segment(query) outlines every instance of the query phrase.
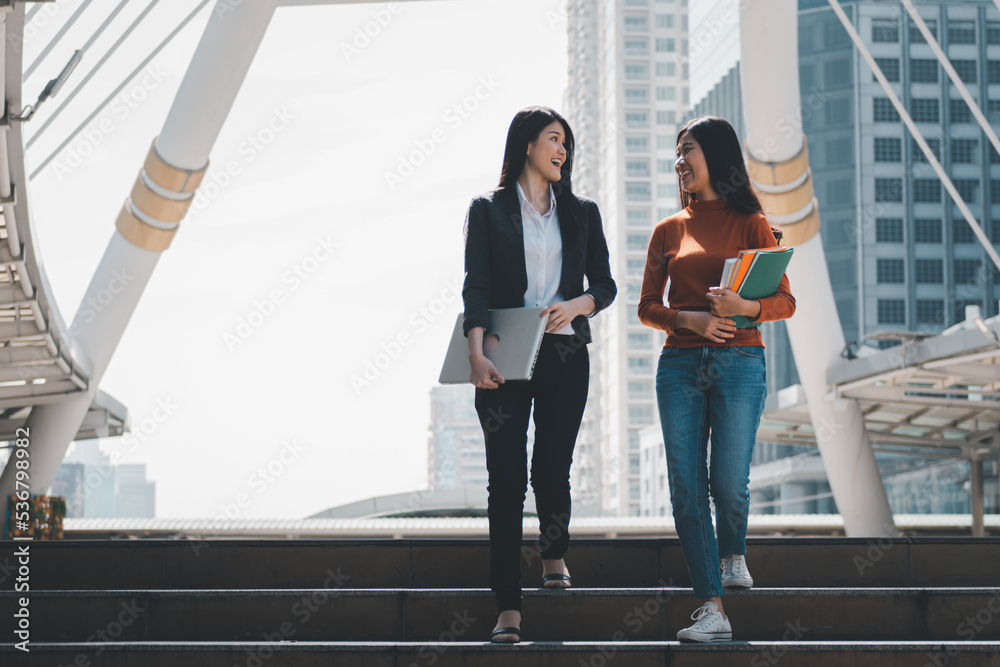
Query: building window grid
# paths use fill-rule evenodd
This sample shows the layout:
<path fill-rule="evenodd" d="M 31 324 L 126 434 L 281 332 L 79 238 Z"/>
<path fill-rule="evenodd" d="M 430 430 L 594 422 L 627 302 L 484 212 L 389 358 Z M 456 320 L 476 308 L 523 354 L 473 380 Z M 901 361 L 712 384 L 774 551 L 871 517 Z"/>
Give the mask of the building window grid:
<path fill-rule="evenodd" d="M 987 63 L 987 83 L 994 84 L 1000 83 L 1000 61 L 996 60 L 989 60 Z"/>
<path fill-rule="evenodd" d="M 961 60 L 953 59 L 951 62 L 961 81 L 965 83 L 977 83 L 977 61 L 973 60 Z"/>
<path fill-rule="evenodd" d="M 626 237 L 626 249 L 629 251 L 645 251 L 648 249 L 649 239 L 649 234 L 641 234 L 629 233 Z"/>
<path fill-rule="evenodd" d="M 875 178 L 875 200 L 878 202 L 903 202 L 903 180 L 900 178 Z"/>
<path fill-rule="evenodd" d="M 649 79 L 649 73 L 647 64 L 627 63 L 625 65 L 625 79 L 633 81 L 645 81 Z"/>
<path fill-rule="evenodd" d="M 650 214 L 648 209 L 636 209 L 626 209 L 626 225 L 630 227 L 648 227 L 650 222 Z M 631 234 L 628 236 L 631 247 L 631 236 L 638 236 L 640 243 L 640 250 L 645 250 L 648 243 L 648 236 Z"/>
<path fill-rule="evenodd" d="M 901 299 L 878 299 L 877 306 L 877 319 L 879 324 L 905 324 L 905 300 Z"/>
<path fill-rule="evenodd" d="M 979 193 L 980 179 L 952 179 L 955 188 L 965 203 L 977 203 L 979 199 Z"/>
<path fill-rule="evenodd" d="M 971 227 L 963 217 L 958 217 L 952 219 L 952 242 L 955 244 L 970 244 L 975 243 L 977 239 Z"/>
<path fill-rule="evenodd" d="M 878 258 L 876 264 L 877 282 L 880 284 L 900 284 L 905 283 L 905 263 L 903 259 L 893 258 Z"/>
<path fill-rule="evenodd" d="M 651 338 L 649 333 L 643 332 L 630 332 L 628 335 L 628 349 L 633 350 L 645 350 L 649 348 L 651 344 Z M 644 383 L 629 383 L 632 384 L 642 385 Z"/>
<path fill-rule="evenodd" d="M 979 145 L 978 139 L 955 138 L 950 141 L 950 158 L 952 163 L 960 163 L 967 164 L 978 163 Z"/>
<path fill-rule="evenodd" d="M 987 21 L 986 32 L 987 44 L 995 45 L 1000 44 L 1000 22 L 992 21 Z"/>
<path fill-rule="evenodd" d="M 936 179 L 913 179 L 913 201 L 923 203 L 941 203 L 941 185 L 940 180 Z"/>
<path fill-rule="evenodd" d="M 646 16 L 642 15 L 631 15 L 627 14 L 624 18 L 624 23 L 626 32 L 644 32 L 648 31 L 648 24 Z"/>
<path fill-rule="evenodd" d="M 911 58 L 909 62 L 909 71 L 911 83 L 936 83 L 940 80 L 938 74 L 940 66 L 936 59 L 915 58 Z"/>
<path fill-rule="evenodd" d="M 677 112 L 673 110 L 657 110 L 656 112 L 658 125 L 676 125 Z"/>
<path fill-rule="evenodd" d="M 917 218 L 914 222 L 914 241 L 917 243 L 927 243 L 940 244 L 942 241 L 941 220 L 933 218 Z"/>
<path fill-rule="evenodd" d="M 647 112 L 626 112 L 625 117 L 625 124 L 627 129 L 641 129 L 649 127 L 649 120 Z"/>
<path fill-rule="evenodd" d="M 911 98 L 911 102 L 909 112 L 914 122 L 940 123 L 940 104 L 938 98 Z M 894 114 L 896 109 L 893 109 Z"/>
<path fill-rule="evenodd" d="M 629 399 L 639 400 L 652 398 L 653 393 L 651 383 L 647 382 L 628 381 L 628 395 Z"/>
<path fill-rule="evenodd" d="M 899 116 L 891 102 L 888 98 L 883 98 L 875 97 L 873 100 L 873 116 L 874 122 L 900 122 Z"/>
<path fill-rule="evenodd" d="M 949 99 L 949 121 L 952 123 L 973 123 L 973 116 L 970 109 L 963 99 Z"/>
<path fill-rule="evenodd" d="M 948 20 L 948 41 L 949 45 L 962 44 L 976 44 L 976 37 L 975 22 L 964 20 Z"/>
<path fill-rule="evenodd" d="M 649 201 L 651 198 L 651 189 L 649 183 L 637 182 L 626 182 L 626 201 Z"/>
<path fill-rule="evenodd" d="M 939 299 L 920 299 L 916 301 L 916 320 L 918 324 L 932 324 L 942 326 L 944 325 L 944 301 Z"/>
<path fill-rule="evenodd" d="M 648 42 L 644 39 L 626 39 L 625 41 L 624 52 L 626 56 L 648 56 Z"/>
<path fill-rule="evenodd" d="M 625 104 L 646 105 L 649 101 L 649 96 L 648 89 L 644 88 L 625 88 Z"/>
<path fill-rule="evenodd" d="M 915 260 L 915 282 L 919 284 L 943 284 L 943 260 L 939 259 L 929 259 L 919 258 Z"/>
<path fill-rule="evenodd" d="M 955 259 L 953 262 L 953 272 L 954 284 L 960 285 L 975 284 L 978 280 L 982 264 L 980 259 Z"/>
<path fill-rule="evenodd" d="M 636 177 L 641 178 L 650 176 L 649 164 L 646 160 L 638 161 L 626 161 L 626 177 Z"/>
<path fill-rule="evenodd" d="M 656 38 L 655 43 L 656 51 L 662 53 L 673 53 L 676 49 L 676 40 L 673 38 Z"/>
<path fill-rule="evenodd" d="M 876 63 L 886 79 L 890 82 L 900 82 L 900 60 L 897 58 L 875 58 Z M 878 81 L 873 72 L 872 77 L 872 81 Z"/>
<path fill-rule="evenodd" d="M 876 162 L 902 162 L 902 139 L 894 137 L 875 137 L 874 142 L 874 156 Z"/>
<path fill-rule="evenodd" d="M 876 43 L 899 43 L 899 22 L 895 19 L 874 19 L 872 22 L 872 41 Z"/>
<path fill-rule="evenodd" d="M 626 137 L 626 152 L 631 153 L 649 153 L 648 141 L 646 137 Z"/>
<path fill-rule="evenodd" d="M 876 218 L 876 242 L 883 243 L 903 243 L 904 239 L 903 222 L 902 218 Z"/>
<path fill-rule="evenodd" d="M 661 77 L 672 77 L 676 76 L 676 63 L 672 62 L 655 62 L 656 72 L 656 76 Z"/>
<path fill-rule="evenodd" d="M 655 27 L 661 29 L 671 29 L 675 27 L 675 19 L 674 15 L 668 14 L 655 14 L 654 19 Z"/>
<path fill-rule="evenodd" d="M 676 88 L 672 86 L 656 86 L 656 99 L 659 101 L 676 101 Z"/>

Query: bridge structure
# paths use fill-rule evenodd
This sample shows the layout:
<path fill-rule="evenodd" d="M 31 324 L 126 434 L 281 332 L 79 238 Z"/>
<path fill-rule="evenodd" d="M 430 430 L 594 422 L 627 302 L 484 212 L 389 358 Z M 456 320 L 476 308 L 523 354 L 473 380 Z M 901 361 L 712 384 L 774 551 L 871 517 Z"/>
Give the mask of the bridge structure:
<path fill-rule="evenodd" d="M 134 77 L 197 12 L 210 8 L 208 22 L 159 135 L 151 138 L 149 151 L 114 223 L 115 231 L 69 326 L 56 307 L 33 231 L 25 150 L 24 129 L 46 96 L 55 96 L 78 61 L 80 52 L 33 106 L 22 100 L 22 83 L 52 51 L 65 29 L 26 67 L 22 59 L 25 24 L 44 3 L 0 2 L 3 117 L 0 121 L 0 433 L 11 443 L 22 428 L 31 433 L 32 491 L 43 492 L 50 486 L 72 440 L 119 435 L 129 427 L 127 409 L 98 389 L 105 370 L 162 253 L 168 250 L 206 173 L 210 153 L 275 11 L 294 11 L 294 5 L 345 4 L 336 0 L 215 0 L 203 0 L 133 72 Z M 982 461 L 1000 453 L 997 439 L 1000 323 L 972 319 L 973 327 L 923 340 L 867 358 L 847 361 L 840 356 L 845 347 L 820 242 L 820 212 L 811 181 L 805 136 L 777 134 L 778 118 L 801 117 L 797 51 L 797 3 L 793 0 L 741 4 L 743 104 L 747 118 L 746 155 L 751 175 L 776 223 L 781 224 L 796 252 L 788 270 L 798 298 L 798 312 L 787 324 L 802 385 L 778 397 L 765 417 L 762 438 L 817 445 L 846 531 L 849 536 L 893 536 L 898 533 L 875 462 L 873 444 L 906 443 L 916 454 L 935 447 L 941 455 L 960 455 L 972 460 L 979 491 L 974 529 L 982 533 Z M 996 253 L 866 49 L 837 0 L 829 0 L 855 44 L 895 104 L 897 110 L 995 264 L 1000 267 Z M 44 131 L 95 73 L 92 69 L 36 132 Z M 7 496 L 15 489 L 15 468 L 8 465 L 0 475 L 0 496 Z M 965 90 L 986 138 L 1000 151 L 996 134 Z M 942 65 L 960 89 L 965 89 L 938 47 Z M 122 0 L 97 30 L 102 33 L 125 4 Z M 89 9 L 86 0 L 79 5 L 68 25 Z M 902 0 L 909 13 L 922 25 L 909 0 Z M 97 64 L 97 68 L 118 48 L 121 38 Z M 937 44 L 923 26 L 928 43 Z M 86 306 L 100 302 L 100 311 Z"/>

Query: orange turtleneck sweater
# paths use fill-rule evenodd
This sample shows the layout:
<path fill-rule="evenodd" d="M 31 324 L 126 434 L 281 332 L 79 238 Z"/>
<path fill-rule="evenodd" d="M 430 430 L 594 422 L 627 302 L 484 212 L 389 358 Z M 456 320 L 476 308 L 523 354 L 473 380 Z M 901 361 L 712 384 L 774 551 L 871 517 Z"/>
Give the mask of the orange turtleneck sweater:
<path fill-rule="evenodd" d="M 711 287 L 719 284 L 726 259 L 737 256 L 740 250 L 777 246 L 776 241 L 764 214 L 740 214 L 721 199 L 710 201 L 692 201 L 688 207 L 657 224 L 649 244 L 638 310 L 640 321 L 645 325 L 665 331 L 667 335 L 665 346 L 690 347 L 705 345 L 764 346 L 758 328 L 737 329 L 733 338 L 721 343 L 715 343 L 688 329 L 676 329 L 674 325 L 678 311 L 711 311 L 706 295 Z M 789 318 L 795 312 L 795 300 L 790 291 L 787 277 L 783 277 L 776 294 L 760 299 L 761 309 L 757 321 L 774 321 Z M 670 283 L 666 306 L 663 299 L 664 288 L 669 277 Z"/>

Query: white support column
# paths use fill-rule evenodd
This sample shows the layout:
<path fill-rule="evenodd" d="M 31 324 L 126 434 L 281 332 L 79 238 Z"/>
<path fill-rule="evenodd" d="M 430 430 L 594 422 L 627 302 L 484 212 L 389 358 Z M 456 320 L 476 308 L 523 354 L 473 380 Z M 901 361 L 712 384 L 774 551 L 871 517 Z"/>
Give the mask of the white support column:
<path fill-rule="evenodd" d="M 787 274 L 797 305 L 796 314 L 786 322 L 797 369 L 808 403 L 809 412 L 828 479 L 848 536 L 893 536 L 898 535 L 858 404 L 854 400 L 830 397 L 826 378 L 827 368 L 838 362 L 845 343 L 829 279 L 819 228 L 819 214 L 808 169 L 808 156 L 802 132 L 787 120 L 802 117 L 798 67 L 797 0 L 772 0 L 740 4 L 741 44 L 748 46 L 741 54 L 741 80 L 751 176 L 763 192 L 766 207 L 778 214 L 768 217 L 784 226 L 787 242 L 796 246 Z"/>
<path fill-rule="evenodd" d="M 71 327 L 73 337 L 93 364 L 88 391 L 62 403 L 34 407 L 26 423 L 30 433 L 30 478 L 32 494 L 47 491 L 93 399 L 105 371 L 158 260 L 170 242 L 193 197 L 207 164 L 209 155 L 272 17 L 277 0 L 259 0 L 237 3 L 220 0 L 212 14 L 167 117 L 162 134 L 155 143 L 116 223 L 117 228 L 93 277 Z M 10 494 L 14 487 L 14 466 L 8 466 L 0 477 L 0 498 Z"/>

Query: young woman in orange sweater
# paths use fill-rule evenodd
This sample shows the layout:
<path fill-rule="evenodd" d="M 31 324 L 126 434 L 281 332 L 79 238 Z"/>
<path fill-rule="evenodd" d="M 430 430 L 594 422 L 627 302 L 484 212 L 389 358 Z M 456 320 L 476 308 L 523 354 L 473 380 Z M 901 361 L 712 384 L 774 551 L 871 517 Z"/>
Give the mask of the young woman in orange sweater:
<path fill-rule="evenodd" d="M 707 116 L 689 120 L 678 133 L 675 164 L 682 210 L 657 224 L 649 244 L 638 311 L 641 322 L 668 334 L 658 362 L 656 381 L 657 401 L 665 445 L 673 516 L 696 598 L 704 604 L 692 614 L 695 624 L 678 632 L 679 641 L 730 641 L 733 633 L 722 603 L 724 587 L 751 587 L 753 582 L 745 562 L 745 543 L 749 505 L 749 468 L 766 393 L 764 348 L 758 328 L 737 329 L 731 316 L 744 315 L 754 322 L 786 319 L 794 313 L 795 301 L 785 277 L 774 296 L 753 300 L 742 299 L 736 292 L 718 287 L 726 258 L 736 257 L 740 250 L 778 245 L 777 240 L 750 183 L 738 138 L 730 124 L 721 118 Z M 715 507 L 717 540 L 709 505 L 710 491 Z M 670 282 L 666 305 L 662 299 L 668 278 Z M 711 433 L 711 461 L 706 462 Z"/>

